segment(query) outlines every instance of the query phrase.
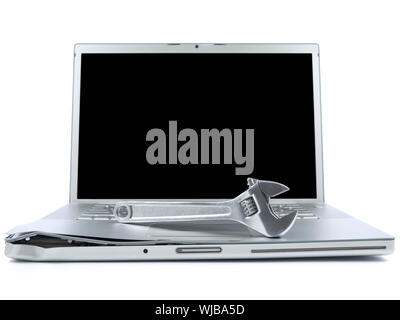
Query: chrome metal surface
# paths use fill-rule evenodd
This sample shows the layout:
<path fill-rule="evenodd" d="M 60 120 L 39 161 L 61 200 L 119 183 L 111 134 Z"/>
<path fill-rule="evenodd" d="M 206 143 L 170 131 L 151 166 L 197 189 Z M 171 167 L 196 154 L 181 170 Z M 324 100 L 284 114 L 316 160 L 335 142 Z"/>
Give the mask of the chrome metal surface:
<path fill-rule="evenodd" d="M 278 195 L 290 189 L 284 185 L 276 182 L 259 180 L 252 178 L 248 178 L 249 189 L 230 201 L 188 202 L 172 202 L 150 201 L 129 201 L 117 202 L 113 210 L 115 218 L 122 223 L 144 224 L 165 223 L 196 222 L 212 221 L 213 222 L 230 220 L 241 223 L 250 229 L 266 237 L 279 237 L 285 234 L 293 225 L 297 216 L 297 211 L 285 212 L 279 216 L 274 211 L 270 204 L 270 198 Z"/>
<path fill-rule="evenodd" d="M 297 217 L 298 220 L 305 219 L 319 219 L 319 217 L 316 213 L 316 209 L 320 206 L 315 205 L 305 204 L 271 204 L 272 209 L 277 216 L 281 217 L 285 216 L 289 212 L 295 210 L 298 212 Z M 83 209 L 79 216 L 74 219 L 79 220 L 93 221 L 102 220 L 107 220 L 103 217 L 107 217 L 109 221 L 115 221 L 117 220 L 113 214 L 114 204 L 92 204 L 87 208 Z"/>

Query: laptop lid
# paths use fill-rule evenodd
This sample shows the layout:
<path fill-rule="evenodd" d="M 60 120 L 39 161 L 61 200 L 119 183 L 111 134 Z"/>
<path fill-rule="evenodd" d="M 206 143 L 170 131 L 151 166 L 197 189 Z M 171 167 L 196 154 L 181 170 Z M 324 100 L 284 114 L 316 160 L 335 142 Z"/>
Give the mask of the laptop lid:
<path fill-rule="evenodd" d="M 123 199 L 231 199 L 246 189 L 246 177 L 282 182 L 291 189 L 273 201 L 282 203 L 305 202 L 323 202 L 323 185 L 319 69 L 319 50 L 317 44 L 76 44 L 74 55 L 74 78 L 70 202 L 112 202 Z"/>

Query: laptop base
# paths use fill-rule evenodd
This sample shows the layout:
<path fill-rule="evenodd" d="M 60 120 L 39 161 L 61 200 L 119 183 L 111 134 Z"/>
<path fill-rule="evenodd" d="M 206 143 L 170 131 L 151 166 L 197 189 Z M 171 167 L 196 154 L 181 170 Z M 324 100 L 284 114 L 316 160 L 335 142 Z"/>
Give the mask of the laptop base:
<path fill-rule="evenodd" d="M 259 244 L 234 244 L 212 245 L 160 245 L 138 246 L 97 246 L 75 247 L 62 247 L 46 248 L 30 245 L 6 243 L 5 252 L 7 257 L 19 260 L 34 261 L 122 261 L 149 260 L 208 260 L 231 259 L 265 259 L 288 258 L 354 256 L 386 255 L 392 253 L 394 249 L 394 240 L 375 240 L 373 241 L 343 241 L 291 243 Z"/>

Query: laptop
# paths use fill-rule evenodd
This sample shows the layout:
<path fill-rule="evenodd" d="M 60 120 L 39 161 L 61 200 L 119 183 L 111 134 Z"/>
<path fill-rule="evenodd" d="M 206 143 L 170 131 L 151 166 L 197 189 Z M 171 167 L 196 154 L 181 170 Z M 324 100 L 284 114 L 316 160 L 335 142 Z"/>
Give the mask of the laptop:
<path fill-rule="evenodd" d="M 70 200 L 68 204 L 40 220 L 11 229 L 7 234 L 5 253 L 10 258 L 34 261 L 77 261 L 247 259 L 377 255 L 390 254 L 394 249 L 394 237 L 372 227 L 325 203 L 324 198 L 320 94 L 319 49 L 317 44 L 175 44 L 76 44 L 74 52 L 74 70 Z M 115 203 L 126 200 L 167 201 L 203 201 L 232 199 L 245 190 L 247 177 L 275 181 L 290 187 L 289 191 L 270 200 L 276 215 L 282 215 L 289 210 L 296 210 L 298 214 L 293 226 L 284 236 L 272 238 L 254 235 L 243 225 L 232 222 L 218 222 L 130 224 L 119 222 L 112 213 Z"/>

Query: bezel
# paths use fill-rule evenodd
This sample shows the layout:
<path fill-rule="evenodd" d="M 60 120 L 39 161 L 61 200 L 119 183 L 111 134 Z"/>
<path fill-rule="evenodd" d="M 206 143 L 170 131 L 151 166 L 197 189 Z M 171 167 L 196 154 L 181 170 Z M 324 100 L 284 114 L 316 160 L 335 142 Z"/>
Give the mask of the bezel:
<path fill-rule="evenodd" d="M 178 43 L 172 43 L 168 44 L 76 44 L 74 50 L 73 100 L 71 151 L 70 188 L 70 203 L 114 203 L 121 200 L 141 200 L 139 199 L 77 199 L 78 164 L 79 122 L 80 96 L 80 85 L 81 55 L 84 53 L 308 53 L 312 54 L 313 76 L 314 107 L 315 139 L 316 171 L 317 197 L 314 199 L 271 199 L 271 203 L 280 203 L 284 204 L 297 203 L 311 203 L 322 204 L 324 200 L 323 169 L 322 135 L 320 89 L 319 48 L 318 44 L 223 44 L 219 43 L 213 44 L 191 43 L 180 44 Z M 192 199 L 169 199 L 172 201 L 187 201 Z M 209 199 L 201 199 L 205 201 L 209 201 Z M 196 201 L 202 201 L 197 198 Z"/>

